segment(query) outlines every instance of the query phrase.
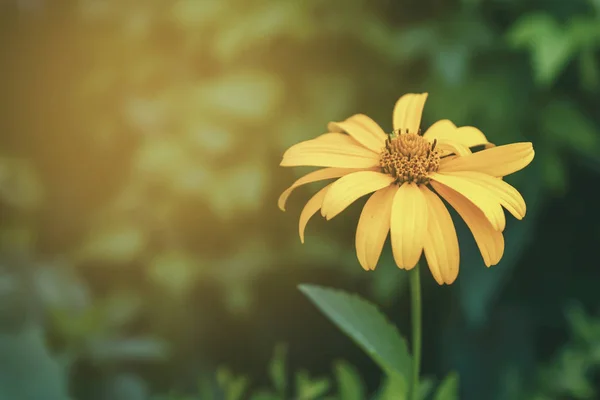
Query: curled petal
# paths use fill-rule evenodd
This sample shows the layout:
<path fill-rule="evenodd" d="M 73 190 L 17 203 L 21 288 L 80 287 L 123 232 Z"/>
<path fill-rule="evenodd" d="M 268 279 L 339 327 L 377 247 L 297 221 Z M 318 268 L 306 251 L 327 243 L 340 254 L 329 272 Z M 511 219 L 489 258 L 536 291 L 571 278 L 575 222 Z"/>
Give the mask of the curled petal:
<path fill-rule="evenodd" d="M 467 225 L 472 233 L 483 258 L 484 262 L 487 267 L 498 264 L 504 252 L 504 239 L 502 233 L 496 230 L 491 224 L 488 219 L 479 208 L 458 192 L 448 187 L 431 180 L 432 186 L 457 212 Z"/>
<path fill-rule="evenodd" d="M 323 168 L 307 174 L 297 180 L 281 194 L 278 200 L 278 207 L 283 211 L 285 211 L 285 205 L 293 190 L 300 186 L 314 182 L 341 177 L 350 173 L 359 171 L 361 169 L 345 168 Z"/>
<path fill-rule="evenodd" d="M 460 157 L 449 160 L 443 159 L 440 165 L 440 172 L 445 173 L 459 171 L 475 171 L 498 177 L 502 177 L 511 174 L 524 168 L 533 160 L 535 154 L 531 142 L 524 142 L 492 147 L 464 157 Z"/>
<path fill-rule="evenodd" d="M 312 217 L 321 207 L 324 198 L 331 185 L 329 184 L 316 193 L 306 204 L 302 211 L 300 215 L 299 224 L 299 234 L 301 242 L 304 243 L 304 235 L 306 226 L 308 222 Z"/>
<path fill-rule="evenodd" d="M 349 168 L 371 168 L 379 165 L 379 155 L 363 146 L 351 137 L 342 133 L 326 133 L 314 139 L 298 143 L 287 150 L 284 154 L 280 166 L 311 166 L 326 167 Z"/>
<path fill-rule="evenodd" d="M 504 213 L 498 201 L 498 199 L 491 195 L 489 191 L 477 184 L 463 177 L 447 174 L 434 173 L 430 176 L 431 180 L 435 181 L 460 193 L 479 208 L 488 219 L 494 228 L 499 231 L 503 231 L 505 227 L 506 221 Z"/>
<path fill-rule="evenodd" d="M 377 123 L 367 116 L 363 114 L 357 114 L 341 122 L 330 122 L 327 129 L 331 132 L 346 132 L 358 142 L 367 148 L 378 153 L 385 147 L 385 143 L 387 136 L 380 126 Z"/>

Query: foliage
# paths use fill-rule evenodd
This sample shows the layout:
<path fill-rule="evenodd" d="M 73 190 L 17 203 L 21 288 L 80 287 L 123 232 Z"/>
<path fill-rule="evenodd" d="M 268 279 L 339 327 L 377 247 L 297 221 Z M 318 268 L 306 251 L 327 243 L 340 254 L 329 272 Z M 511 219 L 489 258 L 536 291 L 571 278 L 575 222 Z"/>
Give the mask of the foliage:
<path fill-rule="evenodd" d="M 362 111 L 390 129 L 392 105 L 400 93 L 429 90 L 423 125 L 448 117 L 458 124 L 479 126 L 494 143 L 533 140 L 537 156 L 531 168 L 511 180 L 528 202 L 526 220 L 507 224 L 505 256 L 499 266 L 486 270 L 467 228 L 456 219 L 461 245 L 461 273 L 456 286 L 440 290 L 425 280 L 426 341 L 424 371 L 439 378 L 456 369 L 460 376 L 460 399 L 500 399 L 525 391 L 528 370 L 569 372 L 569 385 L 557 387 L 561 380 L 541 377 L 536 393 L 586 398 L 599 389 L 585 374 L 594 367 L 591 351 L 567 350 L 560 360 L 546 366 L 532 345 L 547 336 L 543 328 L 554 323 L 558 332 L 567 328 L 547 308 L 557 309 L 571 297 L 595 296 L 595 271 L 584 268 L 599 236 L 593 191 L 600 171 L 598 121 L 600 2 L 593 0 L 543 2 L 460 0 L 452 1 L 243 1 L 175 0 L 170 2 L 73 0 L 64 2 L 6 0 L 0 6 L 2 108 L 0 114 L 0 359 L 11 361 L 2 364 L 0 397 L 35 399 L 38 392 L 89 399 L 144 399 L 151 393 L 195 385 L 195 376 L 208 376 L 200 395 L 204 400 L 213 386 L 232 395 L 253 387 L 253 379 L 215 370 L 223 362 L 245 372 L 263 361 L 247 348 L 268 350 L 283 331 L 292 351 L 304 337 L 317 337 L 327 351 L 304 354 L 294 364 L 328 365 L 348 351 L 348 363 L 334 364 L 333 379 L 317 373 L 289 373 L 282 363 L 272 362 L 267 374 L 272 381 L 267 396 L 327 394 L 342 399 L 394 396 L 399 380 L 379 381 L 379 370 L 347 348 L 338 348 L 321 323 L 313 325 L 294 294 L 297 282 L 308 281 L 357 291 L 394 310 L 394 323 L 405 332 L 405 274 L 394 268 L 387 248 L 375 273 L 363 273 L 354 255 L 353 236 L 358 206 L 326 225 L 314 218 L 307 230 L 307 245 L 300 245 L 295 235 L 299 205 L 316 186 L 294 192 L 286 215 L 276 211 L 276 197 L 296 176 L 277 166 L 285 147 L 323 133 L 327 123 Z M 450 374 L 434 396 L 454 395 L 457 380 Z M 346 312 L 335 295 L 326 313 Z M 546 358 L 562 343 L 557 340 L 542 349 Z M 435 378 L 422 382 L 422 390 L 433 389 Z M 598 339 L 592 335 L 587 342 L 590 350 Z M 27 373 L 29 365 L 37 365 L 36 373 Z"/>

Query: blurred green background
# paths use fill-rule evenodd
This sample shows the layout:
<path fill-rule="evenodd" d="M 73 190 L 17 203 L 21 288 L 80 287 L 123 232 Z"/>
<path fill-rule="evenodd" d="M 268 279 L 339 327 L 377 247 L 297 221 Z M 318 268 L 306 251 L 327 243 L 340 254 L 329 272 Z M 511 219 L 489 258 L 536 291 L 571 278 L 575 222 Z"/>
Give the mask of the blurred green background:
<path fill-rule="evenodd" d="M 528 201 L 528 216 L 522 221 L 508 220 L 505 256 L 499 265 L 487 270 L 465 225 L 456 219 L 461 245 L 461 272 L 455 285 L 441 288 L 424 272 L 424 375 L 440 379 L 453 369 L 460 374 L 460 399 L 600 399 L 600 311 L 598 251 L 600 223 L 600 0 L 514 0 L 2 0 L 0 12 L 0 400 L 137 400 L 152 398 L 235 399 L 228 374 L 247 377 L 235 383 L 253 390 L 277 384 L 277 362 L 269 363 L 279 342 L 287 344 L 287 375 L 296 374 L 287 398 L 307 400 L 336 392 L 341 358 L 356 368 L 369 394 L 377 390 L 381 374 L 374 364 L 313 307 L 297 290 L 297 283 L 316 283 L 354 291 L 379 304 L 407 336 L 410 326 L 404 273 L 395 267 L 388 247 L 376 272 L 362 272 L 354 252 L 354 231 L 363 200 L 329 223 L 315 217 L 308 227 L 306 245 L 300 245 L 296 227 L 301 206 L 319 185 L 296 190 L 285 214 L 276 209 L 277 196 L 303 172 L 277 166 L 286 147 L 326 132 L 326 123 L 362 111 L 390 130 L 393 103 L 402 93 L 428 91 L 423 127 L 443 118 L 478 127 L 496 144 L 532 140 L 537 154 L 532 165 L 509 179 Z"/>

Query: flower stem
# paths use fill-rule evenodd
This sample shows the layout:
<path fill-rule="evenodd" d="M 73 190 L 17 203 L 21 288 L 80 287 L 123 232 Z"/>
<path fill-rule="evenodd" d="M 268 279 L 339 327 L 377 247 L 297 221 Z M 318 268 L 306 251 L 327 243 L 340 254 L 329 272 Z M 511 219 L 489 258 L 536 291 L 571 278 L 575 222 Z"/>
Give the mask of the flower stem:
<path fill-rule="evenodd" d="M 410 389 L 410 400 L 418 400 L 421 354 L 421 335 L 422 315 L 421 292 L 419 265 L 418 264 L 409 272 L 410 278 L 411 306 L 412 343 L 413 352 L 412 350 L 412 381 Z"/>

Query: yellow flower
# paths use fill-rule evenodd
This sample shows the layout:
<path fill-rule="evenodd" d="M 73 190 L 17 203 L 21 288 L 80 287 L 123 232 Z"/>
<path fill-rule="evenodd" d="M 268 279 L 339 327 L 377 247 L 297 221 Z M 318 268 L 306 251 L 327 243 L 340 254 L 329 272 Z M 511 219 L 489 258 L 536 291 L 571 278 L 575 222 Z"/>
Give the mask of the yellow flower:
<path fill-rule="evenodd" d="M 359 262 L 365 270 L 374 270 L 389 232 L 394 259 L 399 268 L 410 270 L 415 266 L 424 252 L 433 277 L 440 284 L 451 284 L 457 278 L 459 267 L 459 248 L 456 232 L 450 214 L 439 196 L 445 199 L 464 220 L 472 232 L 486 266 L 496 265 L 504 253 L 504 239 L 502 233 L 505 227 L 504 206 L 516 219 L 522 219 L 527 211 L 524 199 L 514 187 L 503 181 L 502 177 L 522 169 L 534 159 L 534 151 L 531 143 L 517 143 L 494 147 L 477 127 L 457 127 L 448 120 L 439 120 L 421 135 L 419 127 L 427 93 L 403 95 L 396 103 L 393 114 L 393 133 L 388 135 L 368 116 L 357 114 L 341 122 L 331 122 L 328 126 L 329 133 L 293 146 L 284 153 L 281 167 L 308 166 L 326 167 L 310 173 L 294 182 L 279 198 L 279 207 L 284 211 L 287 198 L 296 187 L 312 182 L 339 178 L 316 193 L 306 204 L 300 215 L 299 230 L 301 241 L 304 242 L 304 231 L 308 221 L 318 210 L 328 220 L 337 215 L 361 196 L 373 193 L 363 208 L 356 231 L 356 251 Z M 469 149 L 475 146 L 485 146 L 484 150 L 474 153 Z"/>

